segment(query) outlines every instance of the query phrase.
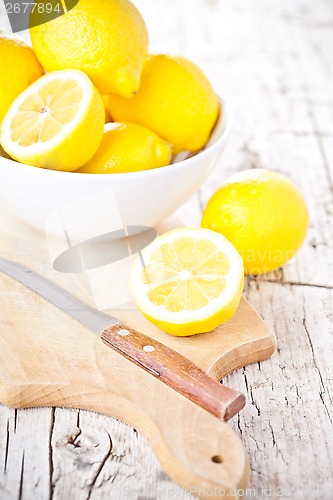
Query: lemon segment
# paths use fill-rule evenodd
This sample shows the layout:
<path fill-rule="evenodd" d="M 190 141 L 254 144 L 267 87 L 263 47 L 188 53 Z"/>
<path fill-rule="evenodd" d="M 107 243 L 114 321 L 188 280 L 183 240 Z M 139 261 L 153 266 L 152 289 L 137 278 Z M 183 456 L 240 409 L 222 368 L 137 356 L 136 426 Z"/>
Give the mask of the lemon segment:
<path fill-rule="evenodd" d="M 0 34 L 0 65 L 1 69 L 0 76 L 0 124 L 10 106 L 16 97 L 35 81 L 42 76 L 44 72 L 33 51 L 25 42 L 15 35 L 8 35 Z"/>
<path fill-rule="evenodd" d="M 110 123 L 104 126 L 104 134 L 102 142 L 96 153 L 78 172 L 82 173 L 99 174 L 125 173 L 153 169 L 169 165 L 171 160 L 172 152 L 172 146 L 162 139 L 156 134 L 145 127 L 136 124 L 128 123 Z"/>
<path fill-rule="evenodd" d="M 13 158 L 23 163 L 45 168 L 68 171 L 76 170 L 92 157 L 102 140 L 105 117 L 104 108 L 101 97 L 89 78 L 82 72 L 75 70 L 67 70 L 48 74 L 42 77 L 22 93 L 14 102 L 3 120 L 1 128 L 1 143 L 5 151 Z"/>
<path fill-rule="evenodd" d="M 231 243 L 222 236 L 207 229 L 180 228 L 164 234 L 143 250 L 141 257 L 136 260 L 131 271 L 129 279 L 131 292 L 135 303 L 145 317 L 162 330 L 172 335 L 183 336 L 206 332 L 210 331 L 231 317 L 235 312 L 239 304 L 243 287 L 244 274 L 242 259 Z"/>
<path fill-rule="evenodd" d="M 210 199 L 204 211 L 201 226 L 221 233 L 233 244 L 243 258 L 246 274 L 256 275 L 269 272 L 283 265 L 294 256 L 303 243 L 307 232 L 309 217 L 307 207 L 303 196 L 294 184 L 282 175 L 262 169 L 252 169 L 239 173 L 228 180 Z"/>

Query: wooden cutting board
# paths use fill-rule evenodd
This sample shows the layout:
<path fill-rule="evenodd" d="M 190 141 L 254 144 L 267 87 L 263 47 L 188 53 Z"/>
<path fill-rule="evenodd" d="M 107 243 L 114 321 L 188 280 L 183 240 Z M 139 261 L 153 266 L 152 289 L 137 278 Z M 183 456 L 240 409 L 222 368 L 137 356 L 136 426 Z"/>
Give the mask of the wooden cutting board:
<path fill-rule="evenodd" d="M 45 300 L 0 272 L 1 307 L 0 312 L 0 401 L 9 406 L 19 408 L 46 406 L 59 406 L 91 410 L 115 417 L 135 427 L 147 436 L 162 466 L 172 479 L 202 498 L 221 498 L 222 489 L 233 498 L 238 498 L 236 490 L 247 487 L 249 479 L 248 457 L 238 437 L 225 422 L 220 421 L 112 350 L 103 345 L 99 338 Z M 210 333 L 184 338 L 171 337 L 155 328 L 130 303 L 112 313 L 132 327 L 180 352 L 217 380 L 239 367 L 269 358 L 275 350 L 275 337 L 244 297 L 235 316 L 225 324 Z M 95 305 L 86 275 L 62 274 L 53 270 L 44 235 L 13 219 L 0 206 L 0 255 L 23 264 L 42 274 L 88 303 Z"/>

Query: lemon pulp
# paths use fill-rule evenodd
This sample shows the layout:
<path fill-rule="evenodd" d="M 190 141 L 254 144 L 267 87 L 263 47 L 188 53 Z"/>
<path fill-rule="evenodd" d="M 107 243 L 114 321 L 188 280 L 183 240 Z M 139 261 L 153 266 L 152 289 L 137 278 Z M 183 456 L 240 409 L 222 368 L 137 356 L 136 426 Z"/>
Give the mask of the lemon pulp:
<path fill-rule="evenodd" d="M 225 290 L 226 283 L 225 276 L 229 273 L 230 265 L 225 254 L 217 249 L 215 244 L 203 239 L 195 241 L 188 237 L 180 237 L 172 243 L 167 243 L 159 249 L 155 250 L 150 259 L 151 263 L 142 271 L 142 279 L 149 286 L 148 296 L 151 302 L 159 306 L 164 306 L 166 310 L 174 312 L 197 310 L 207 305 L 210 299 L 218 297 Z M 164 281 L 160 282 L 160 277 L 161 270 L 165 276 Z M 156 274 L 156 262 L 159 268 Z"/>
<path fill-rule="evenodd" d="M 78 112 L 82 98 L 82 90 L 79 86 L 77 81 L 70 79 L 66 81 L 52 81 L 43 87 L 35 94 L 30 95 L 24 100 L 20 106 L 16 116 L 13 120 L 11 126 L 11 137 L 12 141 L 16 142 L 21 146 L 30 146 L 39 142 L 46 142 L 51 140 L 61 132 L 65 126 L 69 124 L 76 116 Z"/>

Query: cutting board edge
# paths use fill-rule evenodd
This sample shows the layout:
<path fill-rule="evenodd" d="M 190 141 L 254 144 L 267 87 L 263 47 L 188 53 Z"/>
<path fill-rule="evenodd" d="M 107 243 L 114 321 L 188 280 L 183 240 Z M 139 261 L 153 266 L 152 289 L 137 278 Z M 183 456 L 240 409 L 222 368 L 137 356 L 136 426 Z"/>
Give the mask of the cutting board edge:
<path fill-rule="evenodd" d="M 228 375 L 238 369 L 269 359 L 275 353 L 277 346 L 277 340 L 272 330 L 267 327 L 270 334 L 262 339 L 256 339 L 247 345 L 249 349 L 246 353 L 245 351 L 238 346 L 234 349 L 230 351 L 223 357 L 218 359 L 215 363 L 208 371 L 208 375 L 217 380 L 221 381 Z"/>

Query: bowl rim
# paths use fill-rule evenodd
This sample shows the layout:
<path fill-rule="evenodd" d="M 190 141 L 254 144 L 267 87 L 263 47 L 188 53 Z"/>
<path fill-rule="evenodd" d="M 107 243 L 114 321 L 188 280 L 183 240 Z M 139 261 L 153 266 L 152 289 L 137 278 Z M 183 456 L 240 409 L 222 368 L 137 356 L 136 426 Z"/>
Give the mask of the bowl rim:
<path fill-rule="evenodd" d="M 79 182 L 83 182 L 101 179 L 108 179 L 123 180 L 131 178 L 143 178 L 148 175 L 150 176 L 159 175 L 160 172 L 165 172 L 166 170 L 171 173 L 173 171 L 185 168 L 192 163 L 190 162 L 197 158 L 204 158 L 219 148 L 221 143 L 225 141 L 229 135 L 231 131 L 233 123 L 233 114 L 231 108 L 221 96 L 216 94 L 219 101 L 220 109 L 223 109 L 222 123 L 224 123 L 224 127 L 221 135 L 217 138 L 213 144 L 202 150 L 190 157 L 172 164 L 157 168 L 131 172 L 97 174 L 87 173 L 69 172 L 58 170 L 40 168 L 30 165 L 21 163 L 5 157 L 0 157 L 0 163 L 9 163 L 13 169 L 13 164 L 19 169 L 31 169 L 32 172 L 40 174 L 51 177 L 56 175 L 59 179 L 61 176 L 66 177 L 75 175 L 75 179 Z M 221 117 L 219 115 L 218 121 Z"/>

